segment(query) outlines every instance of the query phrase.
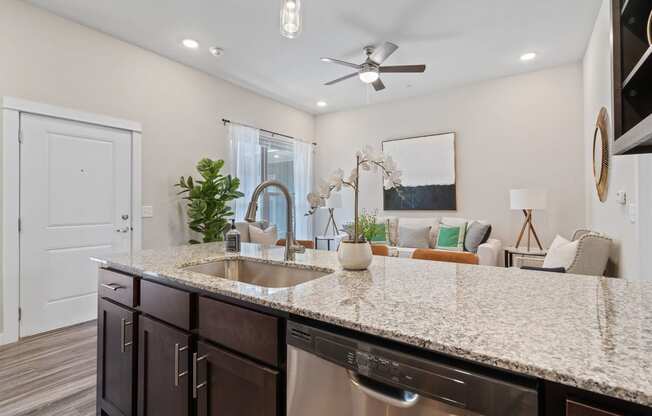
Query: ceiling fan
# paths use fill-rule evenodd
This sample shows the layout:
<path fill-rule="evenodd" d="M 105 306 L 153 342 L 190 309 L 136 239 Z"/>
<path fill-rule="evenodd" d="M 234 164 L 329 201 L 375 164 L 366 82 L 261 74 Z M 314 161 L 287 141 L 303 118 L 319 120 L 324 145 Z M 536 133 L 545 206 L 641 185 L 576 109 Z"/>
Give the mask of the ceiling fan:
<path fill-rule="evenodd" d="M 367 46 L 363 49 L 368 58 L 361 64 L 356 64 L 328 57 L 321 58 L 321 61 L 338 64 L 356 69 L 358 71 L 326 83 L 324 85 L 332 85 L 357 75 L 362 82 L 372 85 L 376 91 L 384 90 L 385 86 L 379 77 L 380 73 L 424 73 L 426 66 L 423 65 L 380 66 L 386 59 L 398 49 L 397 45 L 390 42 L 384 42 L 381 46 L 377 47 L 371 46 Z"/>

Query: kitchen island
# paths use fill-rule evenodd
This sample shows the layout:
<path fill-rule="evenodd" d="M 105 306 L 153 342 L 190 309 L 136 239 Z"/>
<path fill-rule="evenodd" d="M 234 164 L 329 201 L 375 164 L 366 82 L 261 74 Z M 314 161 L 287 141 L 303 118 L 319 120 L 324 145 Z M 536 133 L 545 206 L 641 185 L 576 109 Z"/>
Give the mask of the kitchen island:
<path fill-rule="evenodd" d="M 231 258 L 245 258 L 255 262 L 283 264 L 283 248 L 244 244 L 240 254 L 226 253 L 222 243 L 139 251 L 131 256 L 96 259 L 106 269 L 159 286 L 186 290 L 199 298 L 201 314 L 201 299 L 211 297 L 285 319 L 294 316 L 371 336 L 417 350 L 449 357 L 521 377 L 531 378 L 551 387 L 542 397 L 547 401 L 563 397 L 578 397 L 623 412 L 614 414 L 647 414 L 652 404 L 652 284 L 587 276 L 578 276 L 375 256 L 367 272 L 342 271 L 333 252 L 309 250 L 298 256 L 291 266 L 324 272 L 323 277 L 290 288 L 267 288 L 215 277 L 189 270 L 189 266 Z M 192 335 L 198 319 L 201 334 L 202 322 L 192 310 L 177 327 L 186 329 Z M 272 359 L 273 367 L 282 373 L 285 364 L 282 352 L 279 360 Z M 542 405 L 544 414 L 560 414 L 554 404 Z M 138 312 L 140 303 L 135 293 L 129 306 Z M 246 356 L 269 363 L 254 351 Z M 119 292 L 113 289 L 101 288 L 100 294 Z M 162 298 L 161 309 L 171 298 Z M 281 352 L 285 345 L 275 346 Z"/>

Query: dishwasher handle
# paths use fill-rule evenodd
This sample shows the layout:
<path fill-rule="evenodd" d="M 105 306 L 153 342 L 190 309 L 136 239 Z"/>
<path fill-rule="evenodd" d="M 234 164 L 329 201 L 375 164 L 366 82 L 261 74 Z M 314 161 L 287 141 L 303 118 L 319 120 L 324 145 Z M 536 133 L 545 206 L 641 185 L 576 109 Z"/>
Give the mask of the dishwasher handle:
<path fill-rule="evenodd" d="M 354 386 L 367 395 L 396 408 L 410 408 L 416 405 L 421 397 L 418 394 L 405 390 L 398 389 L 394 387 L 387 386 L 374 380 L 373 383 L 377 384 L 387 390 L 393 390 L 399 392 L 398 398 L 381 391 L 363 378 L 362 378 L 356 373 L 350 370 L 347 370 L 348 375 L 351 382 Z"/>

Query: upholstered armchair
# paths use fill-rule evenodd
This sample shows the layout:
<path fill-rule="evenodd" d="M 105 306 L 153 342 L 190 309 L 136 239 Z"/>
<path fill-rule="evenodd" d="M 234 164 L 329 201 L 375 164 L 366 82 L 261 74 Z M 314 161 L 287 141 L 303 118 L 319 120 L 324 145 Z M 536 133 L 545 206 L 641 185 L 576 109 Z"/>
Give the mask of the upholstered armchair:
<path fill-rule="evenodd" d="M 580 240 L 577 251 L 573 261 L 566 271 L 568 273 L 588 275 L 604 275 L 610 256 L 612 243 L 612 239 L 590 230 L 580 229 L 573 234 L 572 241 Z"/>

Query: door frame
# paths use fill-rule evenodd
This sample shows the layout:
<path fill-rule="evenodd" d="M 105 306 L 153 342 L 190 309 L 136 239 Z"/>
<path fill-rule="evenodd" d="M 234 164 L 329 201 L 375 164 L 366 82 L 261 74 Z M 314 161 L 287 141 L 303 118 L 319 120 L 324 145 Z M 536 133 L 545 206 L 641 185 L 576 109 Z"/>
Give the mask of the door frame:
<path fill-rule="evenodd" d="M 2 267 L 0 274 L 2 301 L 2 332 L 0 332 L 0 345 L 12 343 L 19 340 L 20 274 L 19 224 L 20 212 L 20 117 L 22 113 L 44 116 L 129 131 L 132 137 L 131 149 L 132 163 L 131 191 L 132 233 L 131 251 L 140 250 L 142 246 L 142 217 L 141 213 L 142 197 L 142 128 L 140 123 L 82 111 L 5 96 L 2 100 L 2 222 Z"/>

